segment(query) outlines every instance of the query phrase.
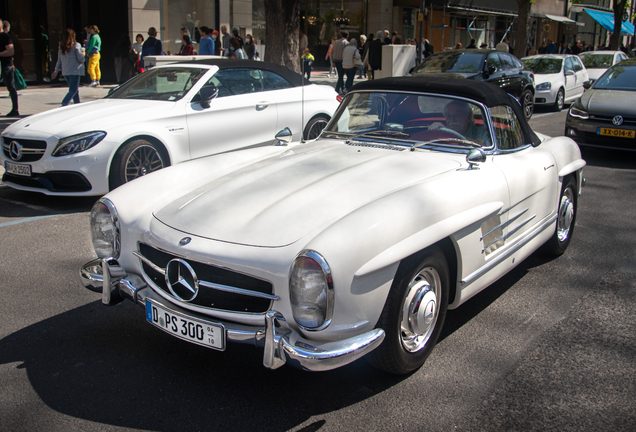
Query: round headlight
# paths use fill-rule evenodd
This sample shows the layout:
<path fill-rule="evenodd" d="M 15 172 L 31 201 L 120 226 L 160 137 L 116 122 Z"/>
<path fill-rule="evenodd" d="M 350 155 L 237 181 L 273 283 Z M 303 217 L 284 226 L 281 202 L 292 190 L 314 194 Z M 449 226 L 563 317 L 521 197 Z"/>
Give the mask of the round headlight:
<path fill-rule="evenodd" d="M 112 202 L 107 199 L 100 199 L 93 207 L 91 211 L 91 218 L 90 222 L 93 247 L 96 253 L 99 258 L 111 258 L 118 259 L 120 252 L 120 230 L 119 221 L 116 209 Z"/>
<path fill-rule="evenodd" d="M 330 269 L 325 259 L 315 251 L 305 251 L 297 257 L 292 266 L 290 276 L 290 298 L 294 320 L 303 330 L 321 330 L 327 327 L 331 321 L 333 310 L 334 298 L 333 283 Z"/>

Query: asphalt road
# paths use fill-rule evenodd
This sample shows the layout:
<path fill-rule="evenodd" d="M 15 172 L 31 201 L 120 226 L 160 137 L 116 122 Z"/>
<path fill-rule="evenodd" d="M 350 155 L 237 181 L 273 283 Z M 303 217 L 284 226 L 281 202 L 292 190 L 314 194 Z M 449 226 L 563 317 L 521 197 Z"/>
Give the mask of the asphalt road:
<path fill-rule="evenodd" d="M 319 374 L 302 372 L 286 367 L 273 371 L 262 368 L 262 350 L 233 344 L 223 354 L 179 341 L 145 323 L 143 310 L 127 301 L 114 307 L 102 306 L 98 295 L 79 287 L 78 268 L 93 256 L 88 229 L 88 212 L 95 199 L 54 198 L 0 188 L 0 431 L 113 431 L 118 430 L 213 431 L 364 431 L 375 430 L 460 431 L 492 430 L 627 431 L 636 429 L 636 286 L 636 228 L 634 186 L 636 179 L 636 154 L 587 151 L 586 186 L 581 197 L 577 224 L 569 250 L 557 260 L 534 254 L 512 272 L 461 307 L 449 312 L 442 338 L 426 364 L 411 376 L 397 377 L 378 372 L 362 360 L 334 371 Z M 537 113 L 532 121 L 534 129 L 549 135 L 562 135 L 565 111 L 558 113 Z"/>

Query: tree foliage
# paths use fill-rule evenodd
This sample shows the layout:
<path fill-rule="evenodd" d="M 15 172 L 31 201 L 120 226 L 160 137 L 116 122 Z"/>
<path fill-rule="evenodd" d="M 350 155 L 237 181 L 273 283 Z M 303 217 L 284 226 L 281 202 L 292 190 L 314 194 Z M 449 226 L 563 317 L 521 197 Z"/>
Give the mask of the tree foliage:
<path fill-rule="evenodd" d="M 264 0 L 266 23 L 266 47 L 264 60 L 285 66 L 299 73 L 301 69 L 299 51 L 300 6 L 300 0 Z"/>

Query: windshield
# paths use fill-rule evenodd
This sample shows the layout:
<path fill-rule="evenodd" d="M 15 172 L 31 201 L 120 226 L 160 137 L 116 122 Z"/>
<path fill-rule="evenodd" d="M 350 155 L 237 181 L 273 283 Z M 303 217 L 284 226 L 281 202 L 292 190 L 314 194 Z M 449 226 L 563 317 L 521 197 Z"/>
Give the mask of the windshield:
<path fill-rule="evenodd" d="M 608 69 L 594 84 L 592 88 L 603 90 L 613 90 L 636 91 L 636 65 L 627 66 L 620 63 Z"/>
<path fill-rule="evenodd" d="M 612 64 L 614 56 L 613 54 L 580 54 L 579 56 L 583 62 L 586 68 L 609 68 Z"/>
<path fill-rule="evenodd" d="M 451 52 L 434 55 L 429 58 L 417 69 L 415 73 L 446 73 L 450 72 L 461 73 L 478 73 L 482 71 L 486 55 L 477 53 L 455 53 Z"/>
<path fill-rule="evenodd" d="M 537 58 L 535 59 L 523 59 L 521 60 L 523 64 L 536 74 L 551 74 L 560 73 L 562 69 L 563 59 L 557 59 Z"/>
<path fill-rule="evenodd" d="M 478 146 L 489 147 L 492 142 L 488 125 L 484 120 L 485 116 L 482 108 L 477 104 L 454 98 L 442 96 L 399 93 L 363 92 L 351 94 L 344 100 L 328 127 L 323 132 L 323 136 L 335 134 L 361 138 L 366 134 L 369 138 L 380 136 L 396 140 L 391 144 L 411 146 L 420 142 L 443 143 L 450 145 L 462 146 L 472 143 Z"/>
<path fill-rule="evenodd" d="M 192 67 L 193 68 L 176 67 L 171 68 L 154 68 L 147 71 L 130 80 L 110 93 L 106 98 L 172 101 L 177 101 L 184 97 L 185 95 L 209 69 Z"/>

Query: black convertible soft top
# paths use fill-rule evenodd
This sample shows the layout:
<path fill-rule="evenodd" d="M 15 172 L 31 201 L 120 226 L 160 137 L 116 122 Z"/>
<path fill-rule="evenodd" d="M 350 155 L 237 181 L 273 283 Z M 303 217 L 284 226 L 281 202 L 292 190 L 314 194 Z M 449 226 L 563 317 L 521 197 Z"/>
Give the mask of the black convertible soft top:
<path fill-rule="evenodd" d="M 482 103 L 489 108 L 500 105 L 508 105 L 514 110 L 521 124 L 527 144 L 540 145 L 540 140 L 529 126 L 518 101 L 499 87 L 486 82 L 466 79 L 423 76 L 408 76 L 406 77 L 393 77 L 360 82 L 353 86 L 351 91 L 387 91 L 420 92 L 468 98 Z"/>
<path fill-rule="evenodd" d="M 291 83 L 295 87 L 301 86 L 304 83 L 301 75 L 284 66 L 272 63 L 261 61 L 248 60 L 230 59 L 213 59 L 205 59 L 181 62 L 178 64 L 194 64 L 217 65 L 220 69 L 241 68 L 247 68 L 265 70 L 273 72 L 281 76 Z M 305 85 L 310 84 L 306 79 L 305 81 Z"/>

